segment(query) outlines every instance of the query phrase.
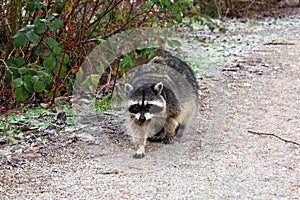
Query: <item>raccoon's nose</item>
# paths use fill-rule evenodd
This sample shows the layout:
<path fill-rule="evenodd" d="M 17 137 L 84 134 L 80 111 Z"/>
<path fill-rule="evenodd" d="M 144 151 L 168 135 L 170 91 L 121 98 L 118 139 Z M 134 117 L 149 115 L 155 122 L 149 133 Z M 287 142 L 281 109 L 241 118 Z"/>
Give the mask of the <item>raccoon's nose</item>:
<path fill-rule="evenodd" d="M 146 119 L 144 115 L 142 115 L 139 117 L 139 121 L 144 122 L 146 121 Z"/>

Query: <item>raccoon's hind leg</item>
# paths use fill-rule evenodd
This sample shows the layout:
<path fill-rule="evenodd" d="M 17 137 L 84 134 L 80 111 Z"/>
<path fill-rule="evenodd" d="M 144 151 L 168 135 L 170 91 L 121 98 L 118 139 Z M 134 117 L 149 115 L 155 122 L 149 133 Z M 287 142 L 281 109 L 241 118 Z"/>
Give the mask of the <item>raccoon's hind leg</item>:
<path fill-rule="evenodd" d="M 183 136 L 184 128 L 185 130 L 185 125 L 181 124 L 179 124 L 175 131 L 174 136 L 178 137 L 182 137 Z"/>
<path fill-rule="evenodd" d="M 160 143 L 158 142 L 163 142 L 163 141 L 165 137 L 165 132 L 163 127 L 161 130 L 154 135 L 152 136 L 147 138 L 147 141 L 155 143 L 155 142 Z M 185 126 L 184 126 L 180 124 L 179 124 L 175 130 L 174 134 L 175 135 L 173 136 L 182 137 Z"/>
<path fill-rule="evenodd" d="M 164 133 L 164 128 L 161 129 L 161 130 L 154 135 L 150 137 L 149 137 L 146 139 L 150 142 L 162 142 L 163 141 Z"/>
<path fill-rule="evenodd" d="M 180 126 L 178 122 L 177 118 L 168 118 L 166 121 L 166 123 L 164 127 L 164 134 L 163 141 L 166 145 L 167 144 L 171 143 L 177 131 L 179 131 L 180 127 Z"/>
<path fill-rule="evenodd" d="M 151 142 L 159 142 L 170 143 L 174 137 L 175 136 L 181 137 L 185 128 L 185 126 L 181 124 L 178 124 L 177 120 L 173 120 L 173 122 L 172 123 L 169 119 L 166 124 L 159 132 L 152 136 L 147 138 L 148 141 Z M 165 131 L 165 127 L 169 129 L 169 131 L 167 132 Z M 167 123 L 171 123 L 172 125 L 171 127 L 170 124 Z"/>

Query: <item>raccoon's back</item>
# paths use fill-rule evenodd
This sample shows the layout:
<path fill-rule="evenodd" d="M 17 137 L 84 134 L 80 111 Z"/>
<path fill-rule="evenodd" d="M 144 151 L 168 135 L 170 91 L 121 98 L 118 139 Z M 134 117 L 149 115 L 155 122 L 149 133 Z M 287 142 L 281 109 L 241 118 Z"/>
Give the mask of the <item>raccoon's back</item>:
<path fill-rule="evenodd" d="M 196 94 L 198 95 L 198 89 L 199 89 L 196 78 L 194 73 L 187 63 L 183 61 L 178 58 L 168 54 L 162 54 L 155 56 L 147 60 L 145 63 L 146 64 L 150 62 L 156 57 L 160 57 L 166 65 L 180 74 L 182 78 L 186 79 L 189 83 L 193 89 Z"/>
<path fill-rule="evenodd" d="M 143 65 L 139 66 L 135 75 L 132 79 L 131 84 L 135 87 L 140 87 L 146 84 L 152 83 L 154 84 L 158 82 L 161 82 L 165 85 L 163 86 L 168 88 L 175 93 L 176 96 L 183 101 L 192 97 L 198 96 L 198 87 L 196 79 L 193 72 L 187 63 L 173 56 L 169 55 L 160 55 L 152 58 L 146 61 Z"/>

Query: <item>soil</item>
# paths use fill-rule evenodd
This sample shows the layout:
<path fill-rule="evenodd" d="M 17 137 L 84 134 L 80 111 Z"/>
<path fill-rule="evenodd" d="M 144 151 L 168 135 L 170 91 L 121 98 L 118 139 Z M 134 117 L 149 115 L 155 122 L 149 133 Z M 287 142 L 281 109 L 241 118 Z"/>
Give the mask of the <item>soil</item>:
<path fill-rule="evenodd" d="M 299 199 L 300 195 L 300 60 L 300 15 L 296 8 L 296 12 L 278 22 L 268 19 L 262 19 L 256 28 L 229 29 L 225 36 L 229 38 L 239 34 L 257 41 L 241 47 L 233 46 L 224 50 L 223 55 L 224 63 L 198 73 L 201 85 L 199 104 L 199 114 L 182 138 L 177 138 L 173 144 L 148 144 L 145 159 L 132 159 L 134 150 L 129 138 L 123 133 L 122 120 L 122 111 L 114 110 L 103 115 L 99 121 L 100 125 L 83 129 L 77 132 L 67 130 L 56 137 L 50 137 L 37 143 L 0 147 L 0 199 Z M 221 33 L 215 33 L 220 39 L 225 35 Z M 230 21 L 240 25 L 246 23 Z M 246 42 L 241 38 L 240 43 Z"/>

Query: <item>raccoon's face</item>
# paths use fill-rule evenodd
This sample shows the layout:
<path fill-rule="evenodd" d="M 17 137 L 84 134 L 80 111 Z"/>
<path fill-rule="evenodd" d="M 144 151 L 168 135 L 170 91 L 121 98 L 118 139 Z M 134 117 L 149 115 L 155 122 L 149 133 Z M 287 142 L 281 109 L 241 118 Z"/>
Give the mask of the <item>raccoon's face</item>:
<path fill-rule="evenodd" d="M 164 99 L 161 95 L 162 90 L 164 85 L 160 82 L 156 84 L 147 84 L 139 88 L 135 89 L 132 85 L 128 84 L 125 85 L 125 89 L 127 93 L 127 106 L 130 116 L 134 121 L 137 125 L 148 125 L 153 117 L 162 115 L 166 110 L 166 103 Z"/>

